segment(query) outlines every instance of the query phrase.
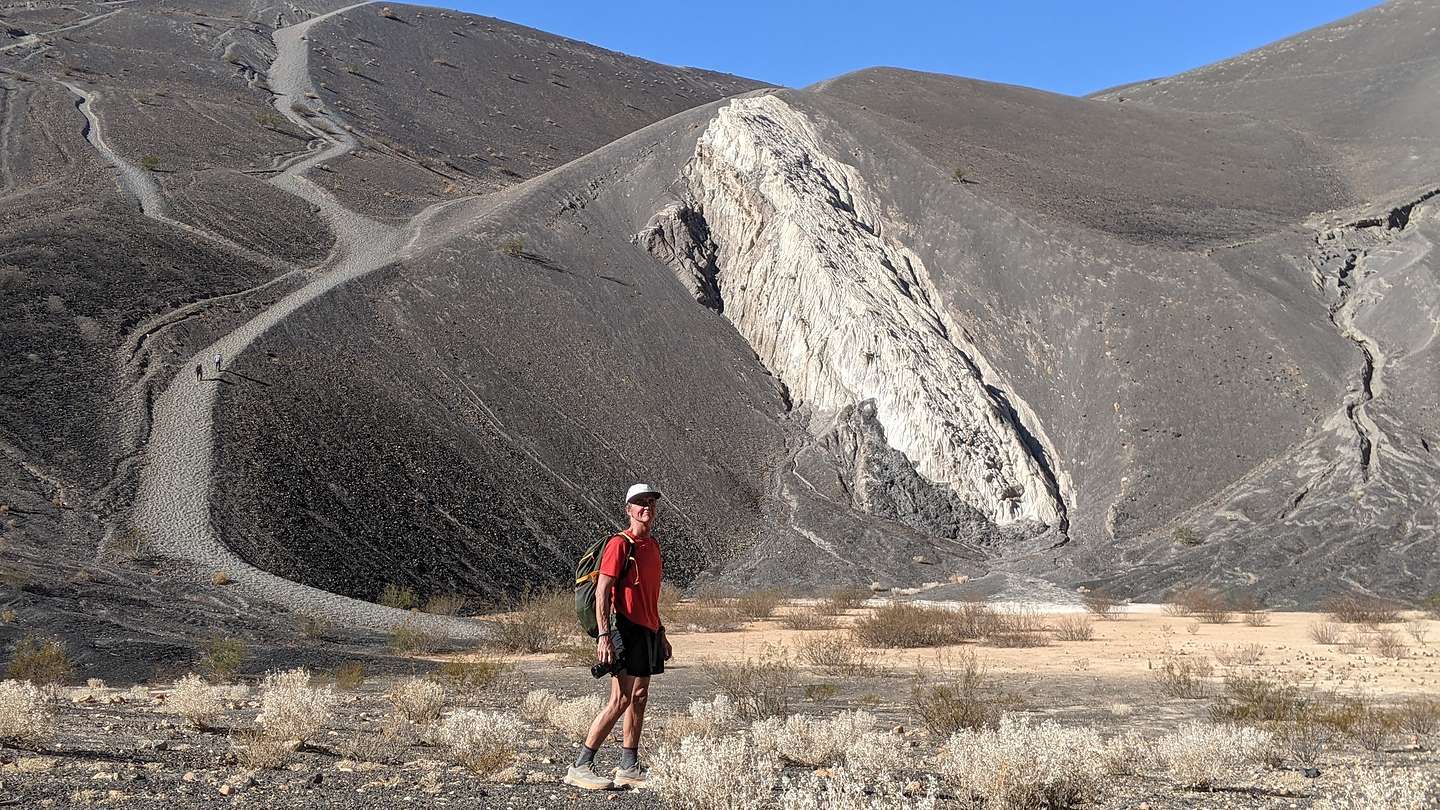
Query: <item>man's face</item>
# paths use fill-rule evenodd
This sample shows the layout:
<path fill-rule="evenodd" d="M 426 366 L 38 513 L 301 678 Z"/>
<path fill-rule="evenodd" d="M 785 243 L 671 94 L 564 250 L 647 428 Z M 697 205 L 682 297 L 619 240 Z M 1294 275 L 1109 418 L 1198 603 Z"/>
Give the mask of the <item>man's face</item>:
<path fill-rule="evenodd" d="M 638 496 L 627 505 L 627 514 L 633 520 L 643 525 L 651 525 L 656 517 L 658 496 L 648 494 Z"/>

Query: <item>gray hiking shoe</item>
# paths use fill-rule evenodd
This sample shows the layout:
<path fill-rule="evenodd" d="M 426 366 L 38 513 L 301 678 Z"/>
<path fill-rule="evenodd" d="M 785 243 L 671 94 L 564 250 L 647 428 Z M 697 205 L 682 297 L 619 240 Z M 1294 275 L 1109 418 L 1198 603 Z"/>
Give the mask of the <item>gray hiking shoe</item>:
<path fill-rule="evenodd" d="M 593 763 L 587 763 L 583 766 L 570 766 L 563 780 L 565 784 L 587 790 L 611 790 L 615 785 L 610 779 L 600 775 L 594 770 Z"/>
<path fill-rule="evenodd" d="M 648 771 L 644 769 L 638 764 L 630 768 L 615 768 L 613 782 L 616 787 L 641 787 L 645 785 L 648 779 Z"/>

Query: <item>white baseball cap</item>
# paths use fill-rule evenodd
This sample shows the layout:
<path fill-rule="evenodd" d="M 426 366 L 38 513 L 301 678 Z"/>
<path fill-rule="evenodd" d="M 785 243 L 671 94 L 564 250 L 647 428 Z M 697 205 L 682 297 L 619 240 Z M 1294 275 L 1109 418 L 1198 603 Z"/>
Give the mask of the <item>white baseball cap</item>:
<path fill-rule="evenodd" d="M 627 504 L 633 502 L 636 497 L 648 494 L 653 494 L 658 498 L 663 497 L 660 491 L 648 484 L 642 483 L 638 483 L 631 486 L 627 491 L 625 501 Z"/>

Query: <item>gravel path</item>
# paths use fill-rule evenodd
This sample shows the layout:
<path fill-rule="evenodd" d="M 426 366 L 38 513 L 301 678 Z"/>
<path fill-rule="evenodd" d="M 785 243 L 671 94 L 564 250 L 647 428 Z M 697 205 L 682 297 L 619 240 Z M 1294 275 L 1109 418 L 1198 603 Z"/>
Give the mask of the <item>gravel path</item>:
<path fill-rule="evenodd" d="M 420 239 L 427 223 L 455 203 L 439 204 L 426 209 L 402 227 L 379 222 L 350 211 L 303 174 L 313 166 L 345 154 L 357 144 L 338 121 L 321 109 L 312 118 L 292 109 L 313 91 L 308 74 L 308 50 L 305 34 L 311 25 L 364 4 L 360 3 L 274 32 L 278 53 L 268 76 L 278 111 L 314 137 L 319 146 L 271 180 L 273 184 L 317 206 L 336 236 L 336 247 L 325 263 L 308 271 L 312 280 L 190 358 L 154 403 L 153 430 L 141 476 L 134 521 L 157 552 L 194 561 L 202 567 L 226 572 L 243 593 L 302 613 L 323 615 L 348 626 L 387 630 L 407 620 L 425 624 L 454 638 L 471 639 L 485 636 L 485 626 L 472 621 L 400 611 L 298 584 L 248 565 L 220 541 L 211 520 L 214 413 L 220 386 L 211 381 L 197 382 L 188 371 L 195 363 L 210 367 L 216 353 L 231 361 L 287 316 L 340 285 L 403 258 L 428 241 Z M 326 126 L 315 125 L 316 118 L 325 120 Z"/>

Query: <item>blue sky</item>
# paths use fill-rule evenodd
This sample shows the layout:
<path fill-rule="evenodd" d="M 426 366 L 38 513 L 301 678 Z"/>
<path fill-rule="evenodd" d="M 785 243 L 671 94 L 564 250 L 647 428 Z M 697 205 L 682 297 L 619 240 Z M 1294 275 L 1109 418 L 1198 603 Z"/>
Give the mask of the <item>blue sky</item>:
<path fill-rule="evenodd" d="M 866 66 L 886 65 L 1024 85 L 1077 96 L 1127 82 L 1176 73 L 1234 55 L 1378 4 L 1372 0 L 1200 0 L 1084 2 L 1013 1 L 896 2 L 713 0 L 707 3 L 552 0 L 440 0 L 437 4 L 500 18 L 660 62 L 718 70 L 795 88 Z"/>

